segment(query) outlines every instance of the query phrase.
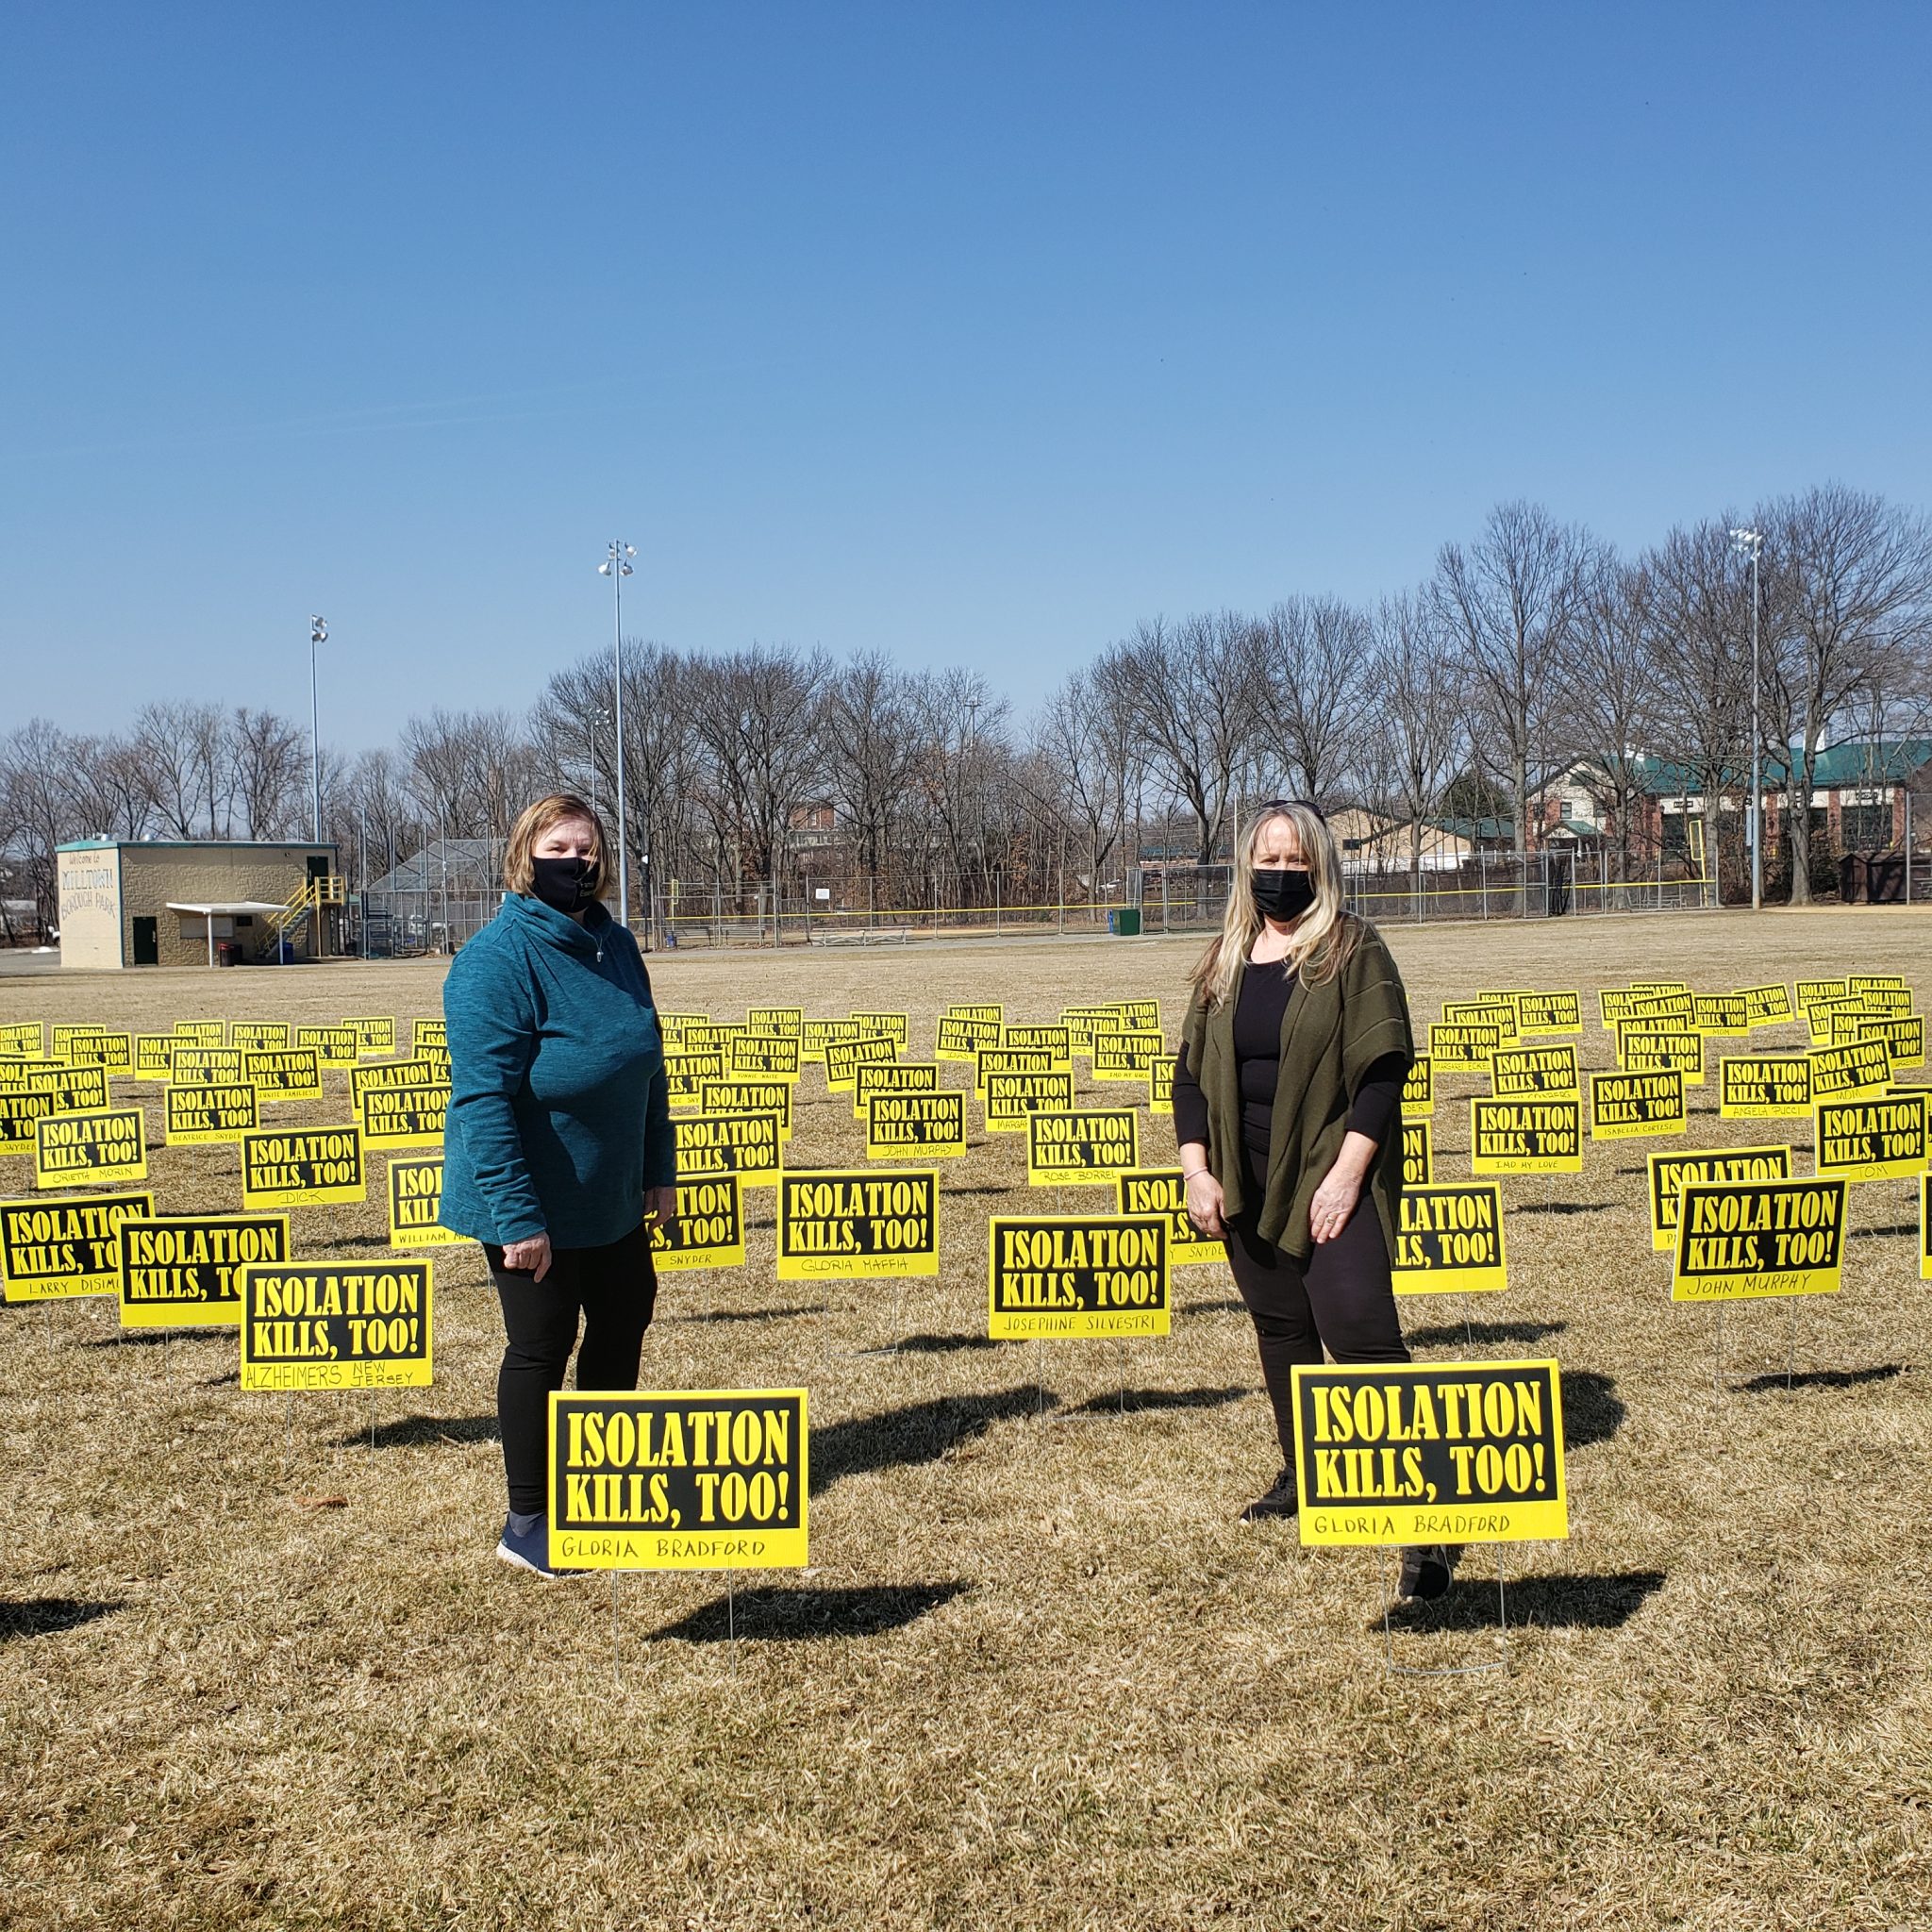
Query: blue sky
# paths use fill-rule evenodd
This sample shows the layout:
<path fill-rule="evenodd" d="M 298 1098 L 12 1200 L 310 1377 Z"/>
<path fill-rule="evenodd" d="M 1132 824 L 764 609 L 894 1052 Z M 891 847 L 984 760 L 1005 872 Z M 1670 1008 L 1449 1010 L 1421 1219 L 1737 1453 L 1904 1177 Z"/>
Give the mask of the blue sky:
<path fill-rule="evenodd" d="M 117 726 L 146 698 L 189 694 L 306 712 L 308 615 L 331 619 L 324 735 L 359 748 L 431 704 L 523 706 L 553 667 L 608 641 L 608 586 L 593 568 L 613 534 L 641 547 L 625 628 L 706 650 L 763 639 L 981 666 L 1022 708 L 1137 618 L 1315 591 L 1367 597 L 1415 579 L 1497 499 L 1526 494 L 1633 546 L 1683 519 L 1831 476 L 1927 505 L 1931 9 L 1924 6 L 582 6 L 88 7 L 18 0 L 0 16 L 0 615 L 5 728 L 39 712 L 76 729 Z"/>

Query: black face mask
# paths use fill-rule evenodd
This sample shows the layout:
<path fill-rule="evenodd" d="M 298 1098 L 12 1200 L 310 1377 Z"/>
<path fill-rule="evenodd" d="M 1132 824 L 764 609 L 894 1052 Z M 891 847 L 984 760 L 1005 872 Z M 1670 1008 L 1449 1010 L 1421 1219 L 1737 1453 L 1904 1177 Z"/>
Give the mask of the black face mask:
<path fill-rule="evenodd" d="M 565 914 L 574 914 L 595 900 L 601 874 L 596 862 L 588 858 L 532 857 L 533 892 L 538 899 Z"/>
<path fill-rule="evenodd" d="M 1256 867 L 1252 874 L 1253 892 L 1257 908 L 1265 918 L 1285 922 L 1298 918 L 1314 905 L 1316 896 L 1313 879 L 1306 869 Z"/>

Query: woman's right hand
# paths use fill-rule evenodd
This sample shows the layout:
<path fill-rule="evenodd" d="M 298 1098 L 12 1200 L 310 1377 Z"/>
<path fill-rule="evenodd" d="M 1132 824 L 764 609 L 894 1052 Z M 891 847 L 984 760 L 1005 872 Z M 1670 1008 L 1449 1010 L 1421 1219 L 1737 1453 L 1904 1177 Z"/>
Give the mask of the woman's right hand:
<path fill-rule="evenodd" d="M 507 1271 L 532 1274 L 534 1281 L 541 1283 L 552 1264 L 552 1246 L 546 1231 L 525 1240 L 507 1244 L 503 1251 L 503 1265 Z"/>
<path fill-rule="evenodd" d="M 1203 1235 L 1216 1239 L 1224 1238 L 1226 1232 L 1223 1217 L 1224 1202 L 1223 1189 L 1210 1171 L 1204 1168 L 1191 1172 L 1186 1180 L 1186 1210 L 1190 1221 Z"/>

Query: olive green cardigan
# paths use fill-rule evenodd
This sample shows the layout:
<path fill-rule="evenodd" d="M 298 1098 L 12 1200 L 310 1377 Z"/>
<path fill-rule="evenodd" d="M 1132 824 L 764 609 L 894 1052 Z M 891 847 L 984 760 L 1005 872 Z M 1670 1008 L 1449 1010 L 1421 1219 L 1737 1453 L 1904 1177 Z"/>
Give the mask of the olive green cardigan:
<path fill-rule="evenodd" d="M 1257 1232 L 1290 1255 L 1305 1261 L 1312 1251 L 1308 1214 L 1314 1194 L 1341 1150 L 1356 1092 L 1372 1063 L 1391 1052 L 1413 1059 L 1413 1043 L 1406 996 L 1394 961 L 1373 925 L 1356 920 L 1357 944 L 1341 972 L 1321 985 L 1298 984 L 1287 1007 Z M 1182 1035 L 1189 1067 L 1202 1090 L 1209 1120 L 1208 1165 L 1223 1190 L 1225 1215 L 1231 1218 L 1246 1208 L 1241 1158 L 1242 1103 L 1232 1031 L 1247 961 L 1242 962 L 1228 996 L 1210 1012 L 1197 992 L 1188 1011 Z M 1401 1134 L 1392 1126 L 1367 1181 L 1390 1253 L 1395 1254 L 1402 1175 Z"/>

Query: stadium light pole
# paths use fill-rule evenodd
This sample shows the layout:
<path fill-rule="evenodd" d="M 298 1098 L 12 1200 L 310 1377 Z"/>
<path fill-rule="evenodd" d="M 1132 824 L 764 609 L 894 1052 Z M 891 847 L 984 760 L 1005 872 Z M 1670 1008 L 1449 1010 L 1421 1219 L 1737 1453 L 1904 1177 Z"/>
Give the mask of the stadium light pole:
<path fill-rule="evenodd" d="M 1750 809 L 1752 858 L 1752 910 L 1760 911 L 1762 899 L 1761 806 L 1762 801 L 1759 650 L 1759 561 L 1763 538 L 1758 530 L 1740 527 L 1729 532 L 1738 555 L 1749 558 L 1751 571 L 1752 656 L 1752 791 Z"/>
<path fill-rule="evenodd" d="M 321 615 L 312 615 L 310 642 L 311 724 L 311 780 L 314 843 L 321 843 L 322 822 L 319 749 L 319 714 L 317 686 L 317 648 L 327 641 L 327 623 Z"/>
<path fill-rule="evenodd" d="M 613 654 L 615 679 L 614 721 L 616 743 L 615 782 L 618 832 L 618 854 L 620 919 L 627 927 L 629 913 L 625 760 L 624 708 L 621 603 L 623 579 L 634 574 L 630 559 L 637 554 L 634 546 L 613 539 L 608 547 L 606 561 L 598 567 L 599 573 L 612 578 L 614 617 Z"/>

